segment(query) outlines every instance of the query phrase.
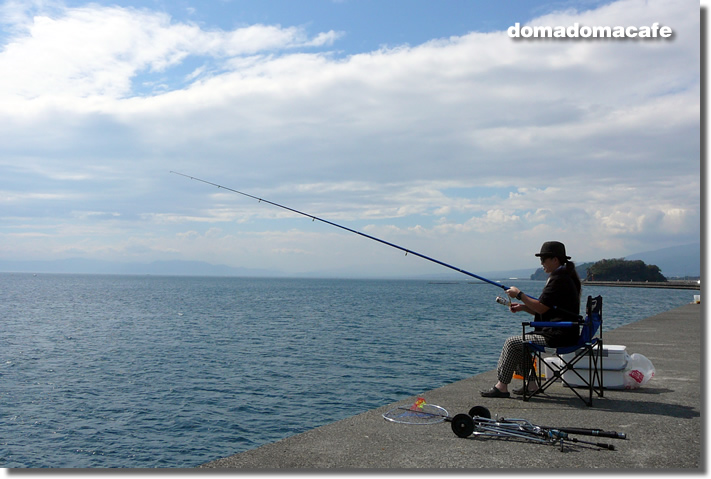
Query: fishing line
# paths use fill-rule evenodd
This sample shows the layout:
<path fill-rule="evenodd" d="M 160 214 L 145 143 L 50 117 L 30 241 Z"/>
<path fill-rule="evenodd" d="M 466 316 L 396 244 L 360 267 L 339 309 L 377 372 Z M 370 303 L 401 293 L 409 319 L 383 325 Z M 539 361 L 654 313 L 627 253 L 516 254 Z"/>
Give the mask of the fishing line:
<path fill-rule="evenodd" d="M 324 223 L 367 238 L 397 249 L 404 251 L 406 255 L 411 254 L 472 277 L 506 290 L 510 288 L 498 282 L 496 282 L 452 265 L 403 247 L 364 233 L 312 215 L 268 200 L 205 180 L 174 171 L 170 171 L 172 173 L 222 189 L 232 192 L 272 205 L 298 214 Z"/>
<path fill-rule="evenodd" d="M 505 291 L 510 288 L 502 284 L 444 262 L 384 240 L 330 221 L 321 218 L 298 210 L 287 206 L 283 205 L 237 190 L 202 179 L 174 171 L 169 172 L 193 180 L 197 181 L 248 197 L 286 210 L 321 222 L 367 238 L 397 249 L 405 252 L 405 255 L 411 254 L 453 270 L 501 288 Z M 581 318 L 578 313 L 569 312 L 555 306 L 551 308 L 565 314 L 574 316 Z M 504 298 L 497 298 L 497 302 L 504 304 Z M 539 299 L 528 294 L 527 296 L 535 300 Z M 510 299 L 508 303 L 510 306 Z"/>

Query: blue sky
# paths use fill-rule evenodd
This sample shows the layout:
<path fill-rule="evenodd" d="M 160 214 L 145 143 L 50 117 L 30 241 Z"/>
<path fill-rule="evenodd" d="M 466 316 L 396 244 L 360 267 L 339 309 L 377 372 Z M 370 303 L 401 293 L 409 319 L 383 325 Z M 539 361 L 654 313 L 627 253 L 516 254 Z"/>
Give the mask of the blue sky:
<path fill-rule="evenodd" d="M 344 33 L 336 48 L 348 54 L 374 51 L 383 45 L 420 44 L 433 39 L 466 34 L 474 30 L 484 32 L 506 29 L 511 25 L 512 11 L 518 21 L 522 23 L 542 14 L 573 7 L 579 10 L 587 10 L 609 2 L 601 0 L 573 1 L 526 1 L 516 0 L 504 2 L 468 0 L 444 0 L 440 2 L 413 0 L 282 0 L 251 1 L 243 0 L 205 1 L 163 1 L 97 2 L 101 4 L 118 5 L 167 13 L 178 22 L 195 22 L 207 28 L 233 29 L 241 26 L 259 24 L 303 27 L 312 32 L 320 32 L 332 30 Z M 80 7 L 89 3 L 82 1 L 68 1 L 63 4 L 69 7 Z"/>
<path fill-rule="evenodd" d="M 440 268 L 365 239 L 169 173 L 175 170 L 275 201 L 390 241 L 473 272 L 536 267 L 534 254 L 543 240 L 564 240 L 575 260 L 588 261 L 697 242 L 701 234 L 699 5 L 690 1 L 386 1 L 198 1 L 90 2 L 40 0 L 0 2 L 0 122 L 0 260 L 84 258 L 128 262 L 180 259 L 290 272 L 334 271 L 342 275 L 406 275 L 439 272 Z M 544 25 L 669 25 L 675 32 L 672 40 L 512 40 L 505 31 L 514 23 Z"/>

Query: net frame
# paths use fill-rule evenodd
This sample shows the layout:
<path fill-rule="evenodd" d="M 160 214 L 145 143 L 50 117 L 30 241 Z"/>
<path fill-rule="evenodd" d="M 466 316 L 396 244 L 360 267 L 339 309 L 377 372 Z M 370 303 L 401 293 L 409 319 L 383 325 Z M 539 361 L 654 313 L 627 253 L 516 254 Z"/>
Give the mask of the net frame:
<path fill-rule="evenodd" d="M 392 409 L 383 414 L 383 418 L 389 421 L 402 424 L 419 425 L 426 425 L 439 423 L 444 421 L 449 418 L 448 411 L 440 406 L 429 404 L 425 404 L 420 406 L 399 406 Z"/>

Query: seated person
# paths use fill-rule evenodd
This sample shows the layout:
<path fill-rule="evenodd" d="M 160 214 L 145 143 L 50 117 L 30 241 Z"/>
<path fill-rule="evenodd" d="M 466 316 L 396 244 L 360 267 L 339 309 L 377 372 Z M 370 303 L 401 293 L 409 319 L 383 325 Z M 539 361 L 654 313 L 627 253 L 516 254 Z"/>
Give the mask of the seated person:
<path fill-rule="evenodd" d="M 535 316 L 535 321 L 552 322 L 571 321 L 571 314 L 578 315 L 580 309 L 581 283 L 576 271 L 574 263 L 569 261 L 564 244 L 556 241 L 544 242 L 536 256 L 540 257 L 543 270 L 550 275 L 539 299 L 531 298 L 514 286 L 505 291 L 510 297 L 518 299 L 522 303 L 512 303 L 510 309 L 513 313 L 524 311 Z M 510 396 L 508 388 L 515 370 L 522 374 L 533 374 L 531 355 L 525 351 L 522 335 L 510 337 L 505 341 L 497 367 L 498 382 L 490 390 L 480 392 L 482 397 L 506 398 Z M 537 328 L 531 333 L 526 333 L 526 342 L 553 348 L 576 345 L 579 337 L 579 326 L 554 328 Z M 529 392 L 534 392 L 538 387 L 533 381 L 529 383 Z M 523 394 L 523 388 L 512 390 L 516 394 Z"/>

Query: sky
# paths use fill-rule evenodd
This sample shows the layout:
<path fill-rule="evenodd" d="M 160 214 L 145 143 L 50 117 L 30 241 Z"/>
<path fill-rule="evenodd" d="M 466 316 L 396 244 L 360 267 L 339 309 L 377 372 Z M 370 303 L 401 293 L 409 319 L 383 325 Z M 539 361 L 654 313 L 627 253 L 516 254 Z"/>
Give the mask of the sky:
<path fill-rule="evenodd" d="M 583 263 L 701 241 L 700 97 L 700 3 L 684 0 L 557 1 L 373 0 L 195 0 L 93 1 L 0 1 L 0 260 L 48 260 L 73 258 L 146 263 L 159 260 L 197 261 L 298 274 L 325 270 L 345 276 L 402 276 L 439 273 L 442 267 L 364 238 L 263 203 L 171 173 L 177 171 L 303 211 L 474 272 L 538 267 L 535 254 L 544 240 L 564 241 L 573 260 Z M 669 39 L 514 39 L 507 32 L 513 25 L 651 26 L 655 22 L 674 30 Z"/>

